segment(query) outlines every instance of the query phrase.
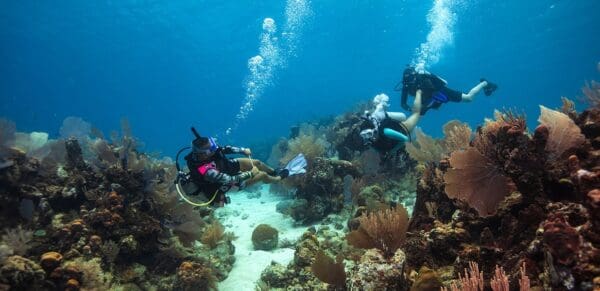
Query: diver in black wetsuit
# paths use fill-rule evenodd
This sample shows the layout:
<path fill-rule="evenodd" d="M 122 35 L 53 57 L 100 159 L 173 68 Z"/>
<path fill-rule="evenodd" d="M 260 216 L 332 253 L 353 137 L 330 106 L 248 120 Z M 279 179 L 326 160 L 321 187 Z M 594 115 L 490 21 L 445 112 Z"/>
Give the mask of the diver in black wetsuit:
<path fill-rule="evenodd" d="M 449 102 L 469 102 L 473 100 L 475 96 L 483 89 L 486 96 L 490 96 L 497 88 L 497 85 L 481 78 L 480 83 L 465 94 L 459 91 L 454 90 L 447 87 L 447 82 L 443 79 L 433 74 L 426 72 L 421 73 L 416 71 L 414 67 L 409 66 L 404 70 L 402 82 L 397 85 L 395 91 L 401 91 L 401 105 L 405 110 L 410 110 L 407 101 L 408 94 L 414 96 L 418 89 L 422 90 L 422 104 L 421 115 L 424 115 L 431 108 L 435 109 L 439 108 L 442 104 Z"/>
<path fill-rule="evenodd" d="M 251 158 L 251 151 L 247 148 L 228 146 L 220 147 L 213 138 L 200 136 L 196 130 L 191 128 L 196 138 L 192 141 L 191 152 L 184 157 L 190 173 L 183 172 L 178 162 L 180 153 L 191 147 L 184 147 L 178 152 L 176 166 L 179 173 L 176 179 L 177 189 L 182 198 L 190 203 L 185 196 L 190 195 L 203 195 L 208 202 L 198 204 L 202 206 L 210 204 L 223 206 L 229 199 L 224 195 L 233 188 L 241 189 L 259 182 L 270 184 L 278 182 L 289 176 L 305 173 L 307 164 L 303 154 L 299 154 L 294 158 L 283 168 L 273 169 L 259 160 Z M 229 154 L 243 154 L 248 158 L 229 158 Z"/>

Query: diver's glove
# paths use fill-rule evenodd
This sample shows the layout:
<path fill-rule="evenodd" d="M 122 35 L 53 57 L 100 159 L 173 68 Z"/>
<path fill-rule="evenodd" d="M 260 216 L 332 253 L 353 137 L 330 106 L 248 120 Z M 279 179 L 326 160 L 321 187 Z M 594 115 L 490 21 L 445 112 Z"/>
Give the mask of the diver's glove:
<path fill-rule="evenodd" d="M 288 169 L 284 168 L 277 168 L 279 169 L 275 169 L 275 175 L 273 176 L 278 176 L 283 179 L 287 178 L 289 176 L 290 172 Z"/>
<path fill-rule="evenodd" d="M 487 82 L 487 85 L 482 89 L 484 89 L 484 93 L 486 96 L 490 96 L 498 87 L 496 84 L 486 80 L 487 79 L 482 78 L 481 77 L 480 82 Z"/>

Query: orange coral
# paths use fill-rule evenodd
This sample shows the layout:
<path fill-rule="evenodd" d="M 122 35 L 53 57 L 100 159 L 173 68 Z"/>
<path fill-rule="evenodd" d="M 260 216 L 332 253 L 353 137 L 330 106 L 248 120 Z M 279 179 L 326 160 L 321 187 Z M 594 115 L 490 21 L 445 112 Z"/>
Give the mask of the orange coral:
<path fill-rule="evenodd" d="M 514 185 L 511 180 L 503 175 L 496 166 L 492 164 L 474 148 L 471 147 L 464 151 L 458 151 L 451 154 L 450 161 L 451 167 L 444 176 L 445 188 L 448 197 L 461 200 L 466 202 L 478 212 L 480 216 L 488 216 L 494 214 L 500 202 L 509 194 L 514 190 Z"/>
<path fill-rule="evenodd" d="M 80 288 L 80 282 L 75 279 L 69 279 L 66 284 L 65 289 L 68 290 L 79 290 Z"/>
<path fill-rule="evenodd" d="M 406 210 L 401 204 L 393 209 L 382 210 L 364 215 L 359 218 L 360 224 L 358 230 L 350 232 L 346 237 L 349 243 L 355 247 L 368 249 L 372 248 L 376 248 L 382 251 L 387 256 L 392 256 L 397 249 L 404 243 L 408 226 L 408 214 Z"/>
<path fill-rule="evenodd" d="M 76 232 L 78 232 L 84 230 L 85 226 L 85 224 L 83 220 L 81 219 L 74 219 L 70 224 L 70 229 Z"/>
<path fill-rule="evenodd" d="M 63 258 L 61 254 L 57 252 L 51 251 L 52 252 L 47 252 L 42 255 L 41 258 L 41 264 L 44 269 L 44 270 L 49 271 L 59 266 Z"/>
<path fill-rule="evenodd" d="M 114 211 L 122 209 L 123 207 L 122 202 L 123 204 L 124 198 L 116 192 L 115 191 L 111 191 L 108 196 L 108 201 L 110 209 Z"/>

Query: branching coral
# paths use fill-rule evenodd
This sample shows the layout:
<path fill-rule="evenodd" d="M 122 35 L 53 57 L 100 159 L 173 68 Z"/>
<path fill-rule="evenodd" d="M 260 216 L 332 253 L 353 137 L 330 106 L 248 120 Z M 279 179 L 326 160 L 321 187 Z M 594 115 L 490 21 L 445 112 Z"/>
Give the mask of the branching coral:
<path fill-rule="evenodd" d="M 358 230 L 350 232 L 346 237 L 349 243 L 355 247 L 368 249 L 372 248 L 376 248 L 382 251 L 386 257 L 393 256 L 395 251 L 404 243 L 408 226 L 408 214 L 406 210 L 401 204 L 392 209 L 382 210 L 364 215 L 359 218 L 360 224 Z"/>
<path fill-rule="evenodd" d="M 565 151 L 581 145 L 585 140 L 585 138 L 581 132 L 580 128 L 574 123 L 574 121 L 565 114 L 554 110 L 552 110 L 540 105 L 541 113 L 538 121 L 549 129 L 549 133 L 548 140 L 546 144 L 546 149 L 548 152 L 551 160 L 559 158 Z"/>
<path fill-rule="evenodd" d="M 214 222 L 205 227 L 200 239 L 201 242 L 209 247 L 209 248 L 214 249 L 223 238 L 224 236 L 224 229 L 222 225 L 216 220 Z"/>
<path fill-rule="evenodd" d="M 442 156 L 445 151 L 442 144 L 438 141 L 427 135 L 418 127 L 415 130 L 416 139 L 414 142 L 406 144 L 406 150 L 413 159 L 421 163 L 434 162 L 438 162 Z"/>
<path fill-rule="evenodd" d="M 23 229 L 20 225 L 13 229 L 7 229 L 5 234 L 2 237 L 2 244 L 6 245 L 10 249 L 11 249 L 13 254 L 20 255 L 24 255 L 28 251 L 30 246 L 29 244 L 33 237 L 33 231 Z"/>
<path fill-rule="evenodd" d="M 109 290 L 113 282 L 113 277 L 110 272 L 106 272 L 102 269 L 101 264 L 100 258 L 96 258 L 89 260 L 80 257 L 72 261 L 66 262 L 64 266 L 65 269 L 69 268 L 77 270 L 83 273 L 82 281 L 82 290 Z"/>
<path fill-rule="evenodd" d="M 174 232 L 185 246 L 189 246 L 196 240 L 201 241 L 202 229 L 204 227 L 205 223 L 200 214 L 190 205 L 186 203 L 178 203 L 173 208 L 168 210 L 172 215 L 173 223 L 175 223 Z"/>
<path fill-rule="evenodd" d="M 583 94 L 585 95 L 585 99 L 584 100 L 593 107 L 600 107 L 600 83 L 599 83 L 595 81 L 591 81 L 591 83 L 586 82 L 585 86 L 582 89 Z"/>
<path fill-rule="evenodd" d="M 451 154 L 450 161 L 451 167 L 444 176 L 445 188 L 449 197 L 467 202 L 470 206 L 476 209 L 480 216 L 488 216 L 494 214 L 500 202 L 509 194 L 513 191 L 514 187 L 513 183 L 499 171 L 497 167 L 492 164 L 474 148 L 471 147 L 464 151 L 458 151 Z"/>
<path fill-rule="evenodd" d="M 484 290 L 485 283 L 483 273 L 479 271 L 479 267 L 477 263 L 470 261 L 469 264 L 469 268 L 464 270 L 464 277 L 459 273 L 458 285 L 456 282 L 452 282 L 449 291 L 479 291 Z M 494 270 L 494 274 L 490 281 L 490 286 L 493 291 L 509 291 L 510 284 L 509 279 L 503 268 L 496 265 Z M 519 290 L 524 291 L 530 291 L 530 282 L 528 277 L 525 272 L 525 263 L 520 267 Z M 447 287 L 442 287 L 441 291 L 448 291 Z"/>
<path fill-rule="evenodd" d="M 561 105 L 560 111 L 565 114 L 569 116 L 570 118 L 574 119 L 577 117 L 577 113 L 575 108 L 575 104 L 573 101 L 566 97 L 561 97 L 562 107 Z"/>

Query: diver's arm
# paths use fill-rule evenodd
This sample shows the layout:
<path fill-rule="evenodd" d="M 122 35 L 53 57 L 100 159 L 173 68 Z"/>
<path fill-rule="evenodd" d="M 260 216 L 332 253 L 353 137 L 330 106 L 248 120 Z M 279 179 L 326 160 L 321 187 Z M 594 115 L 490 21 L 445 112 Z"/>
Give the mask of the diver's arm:
<path fill-rule="evenodd" d="M 216 183 L 224 185 L 229 185 L 236 184 L 251 178 L 253 174 L 249 171 L 243 172 L 239 174 L 235 175 L 229 175 L 225 173 L 221 172 L 216 169 L 210 169 L 205 172 L 204 176 L 205 180 L 212 183 Z"/>
<path fill-rule="evenodd" d="M 242 154 L 249 155 L 250 149 L 242 147 L 226 146 L 222 149 L 223 154 Z"/>

